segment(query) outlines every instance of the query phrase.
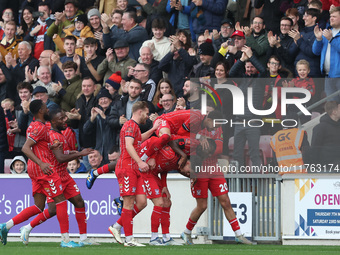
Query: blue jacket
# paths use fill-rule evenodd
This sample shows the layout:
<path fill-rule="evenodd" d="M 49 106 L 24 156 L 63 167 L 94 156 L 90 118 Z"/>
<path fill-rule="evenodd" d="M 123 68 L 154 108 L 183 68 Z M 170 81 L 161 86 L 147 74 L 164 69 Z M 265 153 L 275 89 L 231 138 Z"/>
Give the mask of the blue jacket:
<path fill-rule="evenodd" d="M 221 25 L 221 21 L 223 20 L 228 0 L 203 0 L 202 2 L 202 6 L 198 6 L 198 7 L 193 3 L 191 3 L 191 16 L 193 19 L 193 28 L 196 34 L 202 34 L 206 30 L 212 31 L 213 29 L 217 29 L 219 32 Z M 204 12 L 203 13 L 198 19 L 196 15 L 196 14 L 200 12 L 200 10 Z"/>
<path fill-rule="evenodd" d="M 299 60 L 304 59 L 308 61 L 310 65 L 310 72 L 309 76 L 312 77 L 319 77 L 321 76 L 320 63 L 320 57 L 314 54 L 312 50 L 313 42 L 315 41 L 314 28 L 316 26 L 310 26 L 312 27 L 307 27 L 303 28 L 300 34 L 301 34 L 301 39 L 297 40 L 297 44 L 299 49 L 299 52 L 295 60 L 294 66 L 296 66 L 296 64 Z M 297 72 L 295 68 L 295 74 L 297 77 Z"/>
<path fill-rule="evenodd" d="M 331 67 L 328 75 L 331 79 L 332 78 L 340 77 L 340 68 L 337 67 L 340 63 L 340 32 L 336 34 L 336 36 L 331 40 L 330 65 Z M 315 55 L 321 55 L 320 65 L 320 69 L 323 74 L 324 70 L 324 63 L 327 50 L 328 44 L 329 41 L 323 36 L 321 41 L 317 41 L 317 40 L 314 41 L 312 50 Z"/>

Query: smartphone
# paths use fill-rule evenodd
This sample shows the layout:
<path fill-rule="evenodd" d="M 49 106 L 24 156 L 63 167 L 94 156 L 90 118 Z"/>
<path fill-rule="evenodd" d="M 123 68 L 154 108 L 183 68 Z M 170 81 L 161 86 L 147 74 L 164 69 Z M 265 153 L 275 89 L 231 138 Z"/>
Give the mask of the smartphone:
<path fill-rule="evenodd" d="M 44 12 L 40 12 L 36 11 L 32 13 L 33 18 L 36 18 L 44 16 Z"/>
<path fill-rule="evenodd" d="M 227 40 L 227 45 L 230 46 L 235 46 L 235 44 L 234 39 L 230 38 Z"/>

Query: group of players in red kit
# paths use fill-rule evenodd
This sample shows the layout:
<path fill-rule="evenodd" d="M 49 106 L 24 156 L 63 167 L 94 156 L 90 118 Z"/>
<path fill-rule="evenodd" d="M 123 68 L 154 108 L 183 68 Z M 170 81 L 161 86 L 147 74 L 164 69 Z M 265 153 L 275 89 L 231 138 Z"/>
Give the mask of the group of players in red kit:
<path fill-rule="evenodd" d="M 203 116 L 198 110 L 182 110 L 162 115 L 155 120 L 153 128 L 142 134 L 138 126 L 146 122 L 149 112 L 147 102 L 138 102 L 133 105 L 131 119 L 124 124 L 120 132 L 120 157 L 117 162 L 110 163 L 90 172 L 86 181 L 87 187 L 91 188 L 96 178 L 101 174 L 108 173 L 114 171 L 119 184 L 120 194 L 123 199 L 123 208 L 119 220 L 108 229 L 118 242 L 127 246 L 146 246 L 133 239 L 133 219 L 139 212 L 145 208 L 147 197 L 153 202 L 154 206 L 151 218 L 151 233 L 150 245 L 181 245 L 173 240 L 169 234 L 171 201 L 166 182 L 167 172 L 177 169 L 180 173 L 188 177 L 194 173 L 190 161 L 204 165 L 217 164 L 218 155 L 222 153 L 223 138 L 221 127 L 214 125 L 213 120 L 221 118 L 219 111 L 210 111 L 207 116 Z M 46 105 L 40 100 L 33 100 L 30 106 L 30 110 L 35 118 L 27 131 L 27 140 L 22 150 L 29 158 L 28 173 L 32 181 L 33 196 L 35 204 L 27 208 L 6 223 L 0 224 L 0 240 L 5 245 L 7 241 L 7 234 L 10 228 L 38 214 L 34 220 L 20 229 L 22 242 L 27 245 L 30 232 L 37 225 L 56 215 L 59 221 L 62 239 L 61 247 L 77 247 L 98 244 L 87 237 L 85 207 L 78 187 L 66 169 L 67 162 L 81 156 L 85 156 L 91 153 L 91 149 L 85 149 L 80 152 L 70 152 L 65 139 L 61 132 L 65 127 L 66 117 L 64 112 L 60 110 L 53 110 L 49 115 Z M 196 223 L 207 207 L 208 188 L 216 198 L 217 197 L 231 226 L 235 233 L 235 239 L 238 243 L 253 244 L 243 236 L 237 219 L 230 203 L 226 181 L 222 173 L 218 176 L 195 176 L 191 183 L 192 196 L 196 199 L 197 205 L 192 212 L 185 229 L 181 236 L 185 244 L 193 244 L 191 232 Z M 69 224 L 68 220 L 66 199 L 74 204 L 80 236 L 80 243 L 70 241 L 68 233 Z M 161 225 L 163 237 L 159 239 L 158 232 L 159 225 Z M 51 123 L 51 129 L 46 128 L 45 123 L 49 119 Z M 125 237 L 124 243 L 121 237 L 121 230 L 123 226 Z M 48 209 L 44 210 L 46 197 L 48 202 Z"/>

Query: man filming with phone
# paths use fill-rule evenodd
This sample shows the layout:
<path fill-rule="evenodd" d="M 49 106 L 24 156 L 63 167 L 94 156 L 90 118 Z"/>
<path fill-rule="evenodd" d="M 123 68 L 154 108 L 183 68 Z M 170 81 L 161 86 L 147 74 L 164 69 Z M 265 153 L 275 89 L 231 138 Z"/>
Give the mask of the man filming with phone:
<path fill-rule="evenodd" d="M 51 11 L 50 6 L 45 3 L 46 2 L 41 2 L 38 7 L 38 12 L 33 12 L 34 16 L 39 17 L 36 23 L 33 27 L 31 31 L 25 36 L 24 40 L 33 42 L 34 44 L 33 54 L 34 58 L 39 59 L 40 55 L 44 49 L 47 50 L 55 50 L 55 47 L 53 42 L 51 38 L 46 35 L 46 32 L 48 28 L 54 21 L 51 17 Z"/>
<path fill-rule="evenodd" d="M 243 32 L 239 30 L 236 30 L 226 42 L 222 43 L 220 49 L 215 54 L 212 61 L 212 66 L 215 66 L 218 62 L 223 61 L 221 62 L 226 62 L 231 66 L 238 60 L 241 58 L 242 54 L 242 49 L 246 43 L 246 41 L 245 36 Z"/>

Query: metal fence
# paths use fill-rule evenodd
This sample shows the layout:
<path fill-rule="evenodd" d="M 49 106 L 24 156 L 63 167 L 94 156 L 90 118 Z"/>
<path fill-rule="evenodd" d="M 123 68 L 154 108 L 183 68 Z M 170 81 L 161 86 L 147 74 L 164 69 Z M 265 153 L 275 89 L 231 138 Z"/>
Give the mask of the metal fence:
<path fill-rule="evenodd" d="M 280 186 L 281 177 L 274 174 L 230 174 L 226 176 L 229 192 L 252 192 L 252 210 L 253 221 L 252 236 L 254 241 L 280 241 L 281 239 L 280 212 L 281 214 L 281 190 Z M 210 192 L 208 202 L 209 232 L 208 239 L 213 240 L 223 240 L 223 218 L 224 216 L 222 208 L 218 202 L 217 198 L 213 198 Z"/>

